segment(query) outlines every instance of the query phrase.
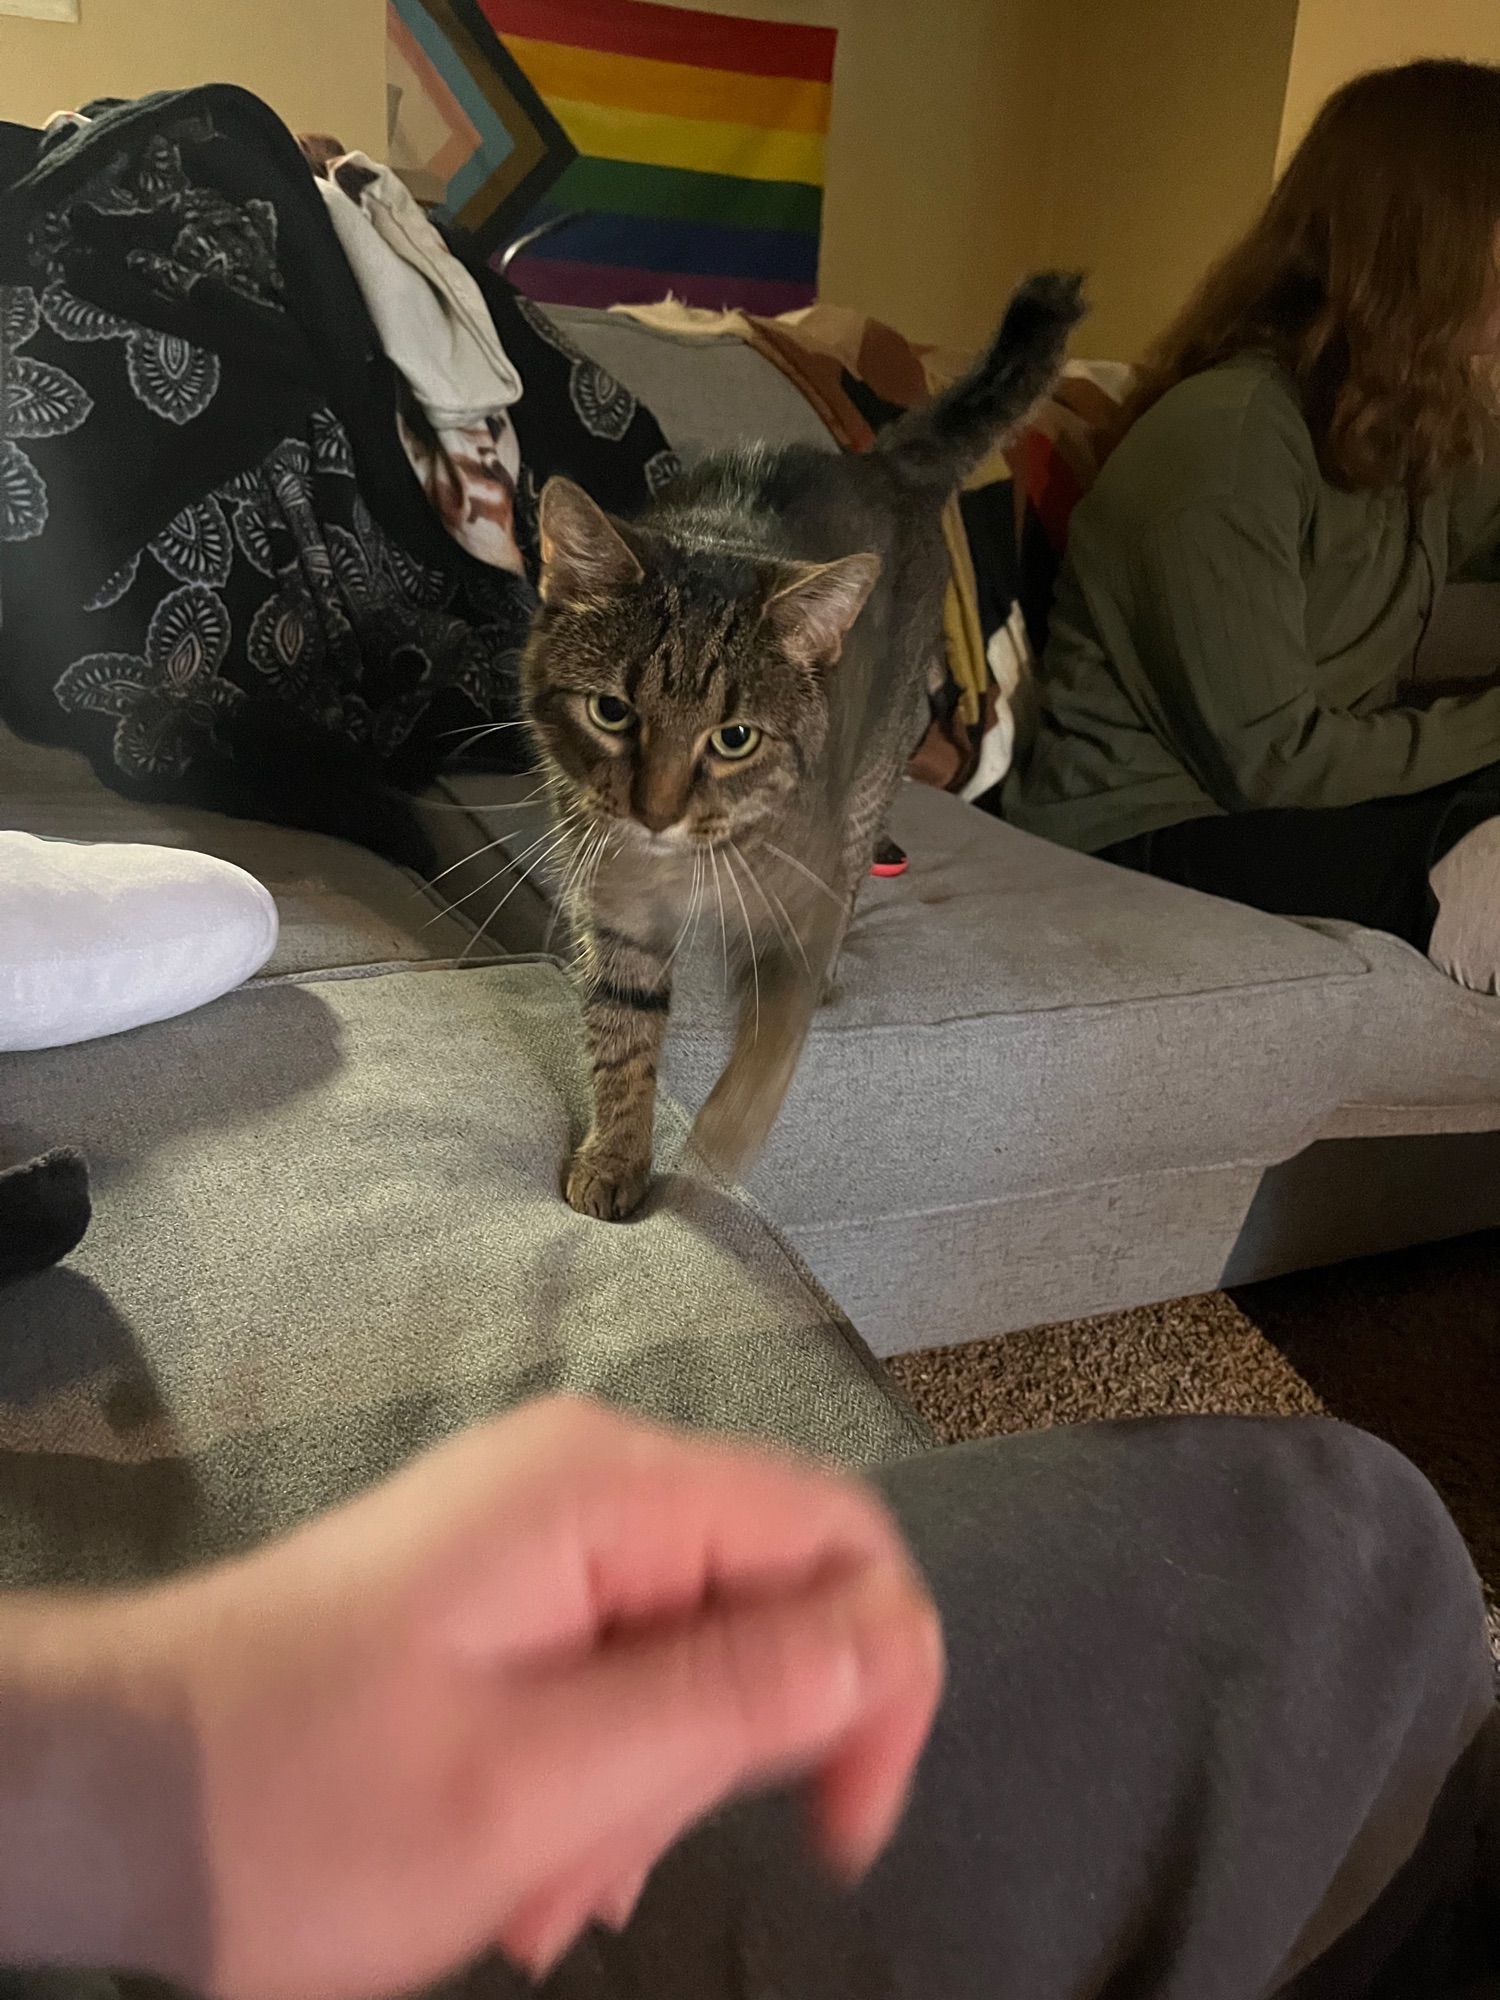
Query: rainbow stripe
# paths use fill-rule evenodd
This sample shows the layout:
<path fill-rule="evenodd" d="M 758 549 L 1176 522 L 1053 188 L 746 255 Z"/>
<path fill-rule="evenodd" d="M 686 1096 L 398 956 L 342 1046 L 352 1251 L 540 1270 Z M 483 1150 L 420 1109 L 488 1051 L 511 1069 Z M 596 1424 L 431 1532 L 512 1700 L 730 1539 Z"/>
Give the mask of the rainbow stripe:
<path fill-rule="evenodd" d="M 398 168 L 418 173 L 426 185 L 440 192 L 440 211 L 469 233 L 482 253 L 499 250 L 520 231 L 524 217 L 575 156 L 559 124 L 483 16 L 475 0 L 387 0 L 387 77 L 392 89 L 390 160 Z"/>
<path fill-rule="evenodd" d="M 669 291 L 690 304 L 776 314 L 806 304 L 815 296 L 826 137 L 837 31 L 747 19 L 637 0 L 478 0 L 489 23 L 579 153 L 528 218 L 533 221 L 573 213 L 583 218 L 538 243 L 510 267 L 517 284 L 541 301 L 595 305 L 656 300 Z"/>

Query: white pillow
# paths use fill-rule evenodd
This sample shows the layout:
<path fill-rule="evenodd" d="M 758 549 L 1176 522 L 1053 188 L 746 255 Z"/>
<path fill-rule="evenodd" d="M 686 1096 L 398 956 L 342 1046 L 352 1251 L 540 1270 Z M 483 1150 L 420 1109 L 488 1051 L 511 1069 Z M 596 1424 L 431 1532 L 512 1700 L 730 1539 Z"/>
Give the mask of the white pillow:
<path fill-rule="evenodd" d="M 234 865 L 196 852 L 142 845 L 73 843 L 0 830 L 0 1051 L 37 1050 L 96 1038 L 190 1011 L 237 986 L 266 963 L 276 945 L 278 925 L 275 902 L 263 885 Z"/>

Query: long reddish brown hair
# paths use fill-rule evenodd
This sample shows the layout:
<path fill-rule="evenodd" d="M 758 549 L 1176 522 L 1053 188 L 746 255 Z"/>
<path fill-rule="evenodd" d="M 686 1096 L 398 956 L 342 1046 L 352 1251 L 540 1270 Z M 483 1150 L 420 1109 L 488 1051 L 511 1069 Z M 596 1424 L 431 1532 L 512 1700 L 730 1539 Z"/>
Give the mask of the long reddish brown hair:
<path fill-rule="evenodd" d="M 1490 455 L 1497 444 L 1493 385 L 1474 360 L 1498 298 L 1496 243 L 1500 219 L 1500 68 L 1454 60 L 1425 60 L 1356 77 L 1326 101 L 1252 228 L 1218 263 L 1147 358 L 1122 429 L 1181 380 L 1250 349 L 1272 354 L 1295 380 L 1326 477 L 1350 489 L 1402 485 L 1421 493 L 1454 468 Z"/>

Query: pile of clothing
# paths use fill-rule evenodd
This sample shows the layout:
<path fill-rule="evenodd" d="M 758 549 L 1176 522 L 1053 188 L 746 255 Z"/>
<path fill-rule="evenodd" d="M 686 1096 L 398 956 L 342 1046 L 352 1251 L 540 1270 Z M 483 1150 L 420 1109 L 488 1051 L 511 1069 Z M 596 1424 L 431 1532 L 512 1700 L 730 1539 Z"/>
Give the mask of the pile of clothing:
<path fill-rule="evenodd" d="M 201 805 L 342 834 L 420 867 L 425 844 L 399 794 L 423 786 L 466 737 L 517 714 L 517 664 L 534 602 L 537 492 L 553 472 L 574 477 L 611 510 L 636 510 L 677 468 L 655 419 L 489 267 L 439 232 L 389 172 L 326 141 L 300 144 L 260 100 L 231 86 L 214 86 L 69 113 L 41 132 L 0 125 L 0 719 L 29 739 L 82 749 L 104 782 L 135 797 Z M 496 765 L 517 762 L 516 731 L 484 737 Z"/>

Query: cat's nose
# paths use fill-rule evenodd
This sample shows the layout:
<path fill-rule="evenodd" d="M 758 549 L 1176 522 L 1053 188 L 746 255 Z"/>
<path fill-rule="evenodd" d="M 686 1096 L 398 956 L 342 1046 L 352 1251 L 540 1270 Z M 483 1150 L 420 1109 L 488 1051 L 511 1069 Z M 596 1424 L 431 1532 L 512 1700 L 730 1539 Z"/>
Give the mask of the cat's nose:
<path fill-rule="evenodd" d="M 632 802 L 634 815 L 640 824 L 653 834 L 662 832 L 680 822 L 686 808 L 690 776 L 672 762 L 644 769 L 638 774 Z"/>

